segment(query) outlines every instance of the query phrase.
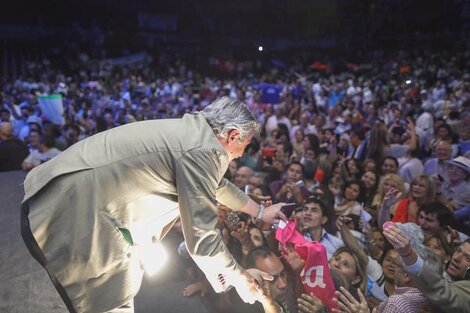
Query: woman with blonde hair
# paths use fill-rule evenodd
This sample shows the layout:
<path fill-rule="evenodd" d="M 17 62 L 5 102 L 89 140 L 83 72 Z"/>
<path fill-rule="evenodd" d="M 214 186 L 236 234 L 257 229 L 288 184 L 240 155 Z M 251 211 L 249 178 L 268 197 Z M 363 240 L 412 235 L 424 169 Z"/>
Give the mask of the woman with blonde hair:
<path fill-rule="evenodd" d="M 380 204 L 383 200 L 386 194 L 391 188 L 398 189 L 398 191 L 404 193 L 405 189 L 405 186 L 403 181 L 400 176 L 399 176 L 395 174 L 387 174 L 383 176 L 382 176 L 380 180 L 376 196 L 375 195 L 373 204 Z"/>
<path fill-rule="evenodd" d="M 387 174 L 381 178 L 377 192 L 373 199 L 372 204 L 369 209 L 369 213 L 376 219 L 378 214 L 378 207 L 382 205 L 385 198 L 386 194 L 392 190 L 395 190 L 395 194 L 399 194 L 404 195 L 405 190 L 404 183 L 399 175 L 393 174 Z M 396 206 L 392 205 L 390 209 L 391 214 L 395 213 Z"/>
<path fill-rule="evenodd" d="M 365 293 L 367 288 L 367 278 L 366 269 L 364 265 L 359 260 L 357 253 L 351 249 L 346 247 L 342 247 L 337 250 L 330 259 L 329 262 L 330 268 L 335 270 L 342 274 L 351 285 Z"/>
<path fill-rule="evenodd" d="M 430 202 L 434 201 L 435 195 L 434 186 L 434 182 L 429 176 L 422 174 L 415 178 L 411 183 L 410 187 L 409 196 L 401 200 L 397 203 L 395 212 L 392 221 L 402 223 L 412 222 L 416 223 L 419 206 L 426 202 Z"/>

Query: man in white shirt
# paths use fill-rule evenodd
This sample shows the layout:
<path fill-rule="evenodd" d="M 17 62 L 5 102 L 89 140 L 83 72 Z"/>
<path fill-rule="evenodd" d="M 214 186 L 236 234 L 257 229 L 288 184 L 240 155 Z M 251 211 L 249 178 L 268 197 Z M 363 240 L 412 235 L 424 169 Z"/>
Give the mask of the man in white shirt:
<path fill-rule="evenodd" d="M 337 237 L 330 234 L 323 227 L 328 221 L 328 212 L 324 202 L 313 195 L 306 200 L 301 217 L 301 225 L 304 237 L 310 241 L 316 241 L 321 243 L 325 246 L 327 254 L 327 258 L 330 259 L 337 249 L 344 246 L 343 241 Z"/>
<path fill-rule="evenodd" d="M 62 152 L 54 147 L 54 139 L 49 137 L 45 135 L 41 135 L 39 139 L 39 144 L 37 149 L 30 149 L 30 153 L 27 158 L 23 161 L 22 166 L 23 170 L 30 170 L 35 167 L 53 158 Z"/>

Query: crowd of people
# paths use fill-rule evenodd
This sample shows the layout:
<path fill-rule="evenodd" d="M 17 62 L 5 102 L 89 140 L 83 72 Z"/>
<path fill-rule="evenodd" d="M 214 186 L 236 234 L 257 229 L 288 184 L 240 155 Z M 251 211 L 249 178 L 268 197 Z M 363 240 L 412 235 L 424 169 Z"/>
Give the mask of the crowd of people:
<path fill-rule="evenodd" d="M 291 62 L 225 61 L 211 59 L 205 60 L 212 73 L 168 56 L 153 59 L 154 68 L 137 63 L 115 66 L 106 61 L 92 60 L 85 54 L 69 61 L 67 70 L 54 68 L 48 59 L 29 63 L 30 75 L 7 80 L 3 86 L 0 114 L 0 171 L 29 170 L 47 161 L 83 138 L 125 124 L 148 119 L 175 118 L 200 110 L 219 97 L 228 96 L 246 102 L 264 127 L 260 136 L 253 139 L 242 157 L 229 165 L 226 177 L 258 202 L 289 203 L 288 220 L 271 229 L 227 207 L 219 206 L 219 228 L 225 243 L 240 264 L 269 273 L 275 279 L 264 284 L 265 298 L 262 303 L 252 306 L 245 304 L 233 293 L 215 294 L 190 260 L 183 243 L 178 249 L 180 256 L 188 262 L 188 274 L 195 282 L 183 291 L 184 296 L 203 295 L 217 312 L 349 312 L 367 312 L 374 307 L 380 312 L 469 312 L 470 294 L 470 97 L 470 52 L 466 50 L 423 51 L 372 52 L 360 64 L 348 64 L 344 71 L 317 67 L 316 72 L 299 59 Z M 46 118 L 38 101 L 38 95 L 61 94 L 64 108 L 64 123 L 58 126 Z M 455 286 L 457 297 L 444 297 L 439 288 L 451 293 Z M 418 260 L 426 260 L 425 271 L 434 274 L 423 275 Z M 337 292 L 337 300 L 331 303 L 331 292 Z"/>

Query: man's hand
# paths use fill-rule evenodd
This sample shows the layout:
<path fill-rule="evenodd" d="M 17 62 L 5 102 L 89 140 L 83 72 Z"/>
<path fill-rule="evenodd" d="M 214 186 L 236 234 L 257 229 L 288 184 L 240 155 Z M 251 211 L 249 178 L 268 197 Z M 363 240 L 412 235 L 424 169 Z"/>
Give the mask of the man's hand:
<path fill-rule="evenodd" d="M 410 237 L 405 233 L 395 226 L 391 225 L 385 228 L 384 227 L 383 233 L 385 237 L 399 254 L 402 256 L 407 255 L 410 253 L 411 248 L 410 241 Z"/>
<path fill-rule="evenodd" d="M 197 282 L 189 285 L 185 287 L 183 291 L 183 296 L 188 297 L 194 294 L 198 293 L 203 297 L 205 296 L 210 289 L 211 288 L 209 282 L 205 279 L 202 280 Z"/>
<path fill-rule="evenodd" d="M 287 196 L 287 195 L 290 191 L 291 193 L 291 187 L 289 183 L 284 183 L 278 192 L 276 196 L 278 198 L 280 198 L 284 196 L 288 197 Z"/>
<path fill-rule="evenodd" d="M 305 262 L 299 255 L 295 250 L 292 244 L 288 243 L 287 244 L 282 252 L 281 251 L 282 256 L 292 270 L 298 275 L 300 275 L 300 274 L 303 269 L 305 265 Z"/>
<path fill-rule="evenodd" d="M 349 227 L 346 224 L 352 221 L 352 218 L 345 216 L 338 216 L 337 220 L 336 221 L 336 226 L 339 231 L 341 231 L 342 227 Z"/>
<path fill-rule="evenodd" d="M 302 293 L 301 297 L 297 299 L 297 304 L 299 311 L 297 312 L 302 313 L 315 313 L 322 309 L 323 306 L 321 300 L 319 299 L 311 293 L 308 295 L 304 293 Z"/>
<path fill-rule="evenodd" d="M 258 196 L 252 193 L 248 193 L 248 196 L 254 201 L 258 204 L 262 203 L 263 202 L 271 200 L 271 196 Z"/>
<path fill-rule="evenodd" d="M 231 232 L 231 235 L 235 238 L 241 243 L 242 251 L 243 254 L 246 255 L 253 249 L 255 248 L 255 247 L 251 239 L 248 227 L 244 222 L 240 222 L 240 226 L 238 229 Z"/>
<path fill-rule="evenodd" d="M 254 268 L 250 269 L 247 269 L 246 272 L 256 281 L 259 286 L 263 287 L 265 281 L 273 281 L 274 277 L 267 273 Z"/>
<path fill-rule="evenodd" d="M 273 225 L 271 224 L 278 224 L 281 219 L 286 221 L 286 217 L 285 215 L 281 210 L 282 206 L 286 203 L 278 203 L 276 204 L 267 206 L 265 209 L 263 216 L 262 215 L 261 219 L 265 224 Z"/>
<path fill-rule="evenodd" d="M 359 288 L 358 293 L 360 299 L 359 303 L 344 287 L 340 287 L 340 291 L 335 291 L 337 298 L 332 300 L 339 306 L 339 309 L 334 308 L 332 312 L 339 313 L 370 313 L 366 300 Z"/>
<path fill-rule="evenodd" d="M 449 226 L 446 227 L 445 237 L 449 245 L 454 246 L 460 245 L 461 243 L 460 236 L 457 230 L 454 229 Z"/>
<path fill-rule="evenodd" d="M 229 283 L 235 287 L 241 299 L 245 302 L 251 304 L 255 303 L 257 301 L 262 302 L 264 298 L 262 287 L 264 285 L 264 281 L 272 281 L 274 277 L 264 272 L 260 271 L 256 269 L 249 269 L 242 272 L 241 275 L 235 275 Z"/>

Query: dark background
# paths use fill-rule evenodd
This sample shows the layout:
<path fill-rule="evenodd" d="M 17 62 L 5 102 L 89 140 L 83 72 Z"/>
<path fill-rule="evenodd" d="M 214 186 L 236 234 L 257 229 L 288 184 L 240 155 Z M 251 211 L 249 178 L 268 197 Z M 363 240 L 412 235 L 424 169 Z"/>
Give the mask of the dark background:
<path fill-rule="evenodd" d="M 195 50 L 217 54 L 256 53 L 258 45 L 263 45 L 266 52 L 301 48 L 361 50 L 375 47 L 400 46 L 404 48 L 418 44 L 444 45 L 470 37 L 470 1 L 466 0 L 248 0 L 226 1 L 204 0 L 50 0 L 43 1 L 17 0 L 2 4 L 0 12 L 0 37 L 4 41 L 60 41 L 68 38 L 85 43 L 95 40 L 102 40 L 101 44 L 115 47 L 111 53 L 118 53 L 122 50 L 154 49 Z M 97 33 L 104 38 L 96 39 Z"/>

